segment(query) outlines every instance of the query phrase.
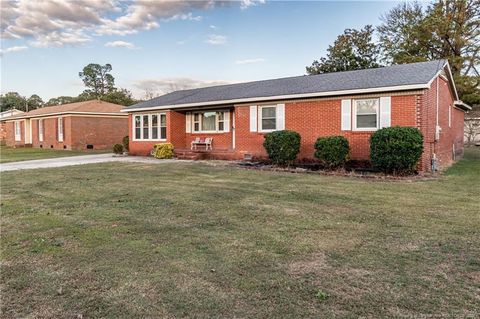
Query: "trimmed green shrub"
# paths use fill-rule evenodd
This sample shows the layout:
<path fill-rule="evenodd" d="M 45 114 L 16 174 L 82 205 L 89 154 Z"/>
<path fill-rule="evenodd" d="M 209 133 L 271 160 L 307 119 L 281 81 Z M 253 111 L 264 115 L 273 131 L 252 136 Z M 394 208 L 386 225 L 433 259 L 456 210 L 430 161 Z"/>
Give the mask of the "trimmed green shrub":
<path fill-rule="evenodd" d="M 423 152 L 423 138 L 422 134 L 417 128 L 396 126 L 396 127 L 383 128 L 375 132 L 370 139 L 370 157 L 373 167 L 388 173 L 401 174 L 405 174 L 414 172 L 417 164 Z"/>
<path fill-rule="evenodd" d="M 330 136 L 326 137 L 322 137 L 318 138 L 315 144 L 315 151 L 314 156 L 322 161 L 324 165 L 330 168 L 342 167 L 346 162 L 348 158 L 349 152 L 349 142 L 345 137 L 341 136 Z"/>
<path fill-rule="evenodd" d="M 129 136 L 127 135 L 128 136 L 124 136 L 123 140 L 122 138 L 122 143 L 124 148 L 128 153 L 129 149 Z"/>
<path fill-rule="evenodd" d="M 122 144 L 116 144 L 114 145 L 113 146 L 113 152 L 116 154 L 123 154 L 124 148 Z"/>
<path fill-rule="evenodd" d="M 284 130 L 280 131 L 276 131 L 269 133 L 265 135 L 265 139 L 263 145 L 273 163 L 279 165 L 289 165 L 293 163 L 297 156 L 300 150 L 300 144 L 301 138 L 300 134 L 294 131 Z"/>
<path fill-rule="evenodd" d="M 166 159 L 173 158 L 174 156 L 174 148 L 173 144 L 169 143 L 159 143 L 161 144 L 156 144 L 154 145 L 153 156 L 158 159 Z"/>

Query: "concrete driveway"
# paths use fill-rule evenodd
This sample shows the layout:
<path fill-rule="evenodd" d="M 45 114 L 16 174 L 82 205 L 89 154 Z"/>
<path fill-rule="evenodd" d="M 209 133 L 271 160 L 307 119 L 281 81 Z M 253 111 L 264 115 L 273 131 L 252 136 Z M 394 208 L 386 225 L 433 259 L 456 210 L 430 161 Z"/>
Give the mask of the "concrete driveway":
<path fill-rule="evenodd" d="M 114 157 L 113 154 L 97 154 L 93 155 L 88 155 L 65 157 L 47 159 L 13 162 L 0 164 L 0 172 L 20 170 L 28 169 L 49 168 L 88 164 L 110 162 L 133 162 L 154 164 L 174 162 L 179 160 L 170 159 L 166 160 L 161 160 L 150 157 L 132 156 L 118 157 Z"/>

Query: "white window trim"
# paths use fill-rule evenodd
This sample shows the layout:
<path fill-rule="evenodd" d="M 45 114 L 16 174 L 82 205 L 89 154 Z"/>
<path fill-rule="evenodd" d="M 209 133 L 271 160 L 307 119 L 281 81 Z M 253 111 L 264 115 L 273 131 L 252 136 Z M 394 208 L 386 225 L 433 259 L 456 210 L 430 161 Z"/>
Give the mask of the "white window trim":
<path fill-rule="evenodd" d="M 38 122 L 38 136 L 39 142 L 43 142 L 44 140 L 44 121 L 43 119 L 39 119 Z"/>
<path fill-rule="evenodd" d="M 257 116 L 258 122 L 258 131 L 260 132 L 267 133 L 277 131 L 278 125 L 278 109 L 276 104 L 271 104 L 273 105 L 262 105 L 258 106 L 258 112 Z M 262 120 L 263 119 L 262 114 L 262 109 L 265 108 L 271 108 L 271 107 L 275 108 L 275 129 L 263 129 Z"/>
<path fill-rule="evenodd" d="M 204 110 L 206 111 L 192 112 L 191 117 L 192 115 L 191 126 L 192 124 L 191 134 L 221 134 L 228 133 L 225 129 L 225 125 L 227 124 L 226 117 L 230 115 L 229 114 L 228 110 Z M 200 114 L 207 113 L 209 112 L 214 112 L 216 113 L 215 118 L 215 123 L 216 129 L 214 130 L 202 130 L 202 115 Z M 224 127 L 223 131 L 218 129 L 219 125 L 219 121 L 224 123 Z M 223 120 L 219 120 L 219 114 L 220 112 L 224 113 L 224 117 Z M 199 122 L 199 130 L 195 130 L 195 123 Z M 195 121 L 195 114 L 199 114 L 199 118 L 198 121 Z"/>
<path fill-rule="evenodd" d="M 167 127 L 167 122 L 165 126 L 161 126 L 161 117 L 162 115 L 166 117 L 166 112 L 162 112 L 160 113 L 138 114 L 133 114 L 132 119 L 132 141 L 167 141 L 167 138 L 161 138 L 161 128 L 163 127 Z M 157 133 L 158 138 L 154 139 L 152 137 L 153 128 L 152 125 L 152 115 L 154 115 L 158 116 L 158 120 Z M 143 138 L 144 132 L 143 120 L 143 116 L 148 116 L 148 120 L 149 138 L 145 139 Z M 136 134 L 135 119 L 137 116 L 140 117 L 140 138 L 136 138 Z"/>
<path fill-rule="evenodd" d="M 367 98 L 363 99 L 356 99 L 352 100 L 353 122 L 352 120 L 353 124 L 352 131 L 369 132 L 378 130 L 380 125 L 380 99 L 378 98 Z M 374 129 L 373 127 L 369 128 L 358 128 L 357 125 L 357 106 L 356 102 L 359 101 L 363 101 L 366 100 L 377 100 L 376 115 L 377 119 L 376 122 L 376 126 Z"/>
<path fill-rule="evenodd" d="M 57 134 L 58 142 L 62 142 L 64 141 L 63 130 L 64 130 L 63 125 L 64 127 L 63 117 L 58 117 L 57 120 Z"/>
<path fill-rule="evenodd" d="M 21 121 L 15 121 L 14 124 L 14 129 L 15 141 L 21 141 Z"/>
<path fill-rule="evenodd" d="M 449 105 L 448 108 L 448 122 L 449 128 L 451 128 L 452 120 L 452 107 L 454 107 Z"/>

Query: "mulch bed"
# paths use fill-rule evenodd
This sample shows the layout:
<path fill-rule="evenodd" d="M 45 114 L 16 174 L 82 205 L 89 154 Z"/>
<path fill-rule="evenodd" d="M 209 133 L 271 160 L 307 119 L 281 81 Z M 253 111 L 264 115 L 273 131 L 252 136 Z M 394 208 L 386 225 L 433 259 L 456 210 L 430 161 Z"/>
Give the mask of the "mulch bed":
<path fill-rule="evenodd" d="M 284 172 L 294 173 L 313 174 L 332 176 L 343 176 L 361 178 L 380 180 L 421 181 L 438 179 L 439 174 L 426 173 L 411 175 L 390 175 L 376 170 L 372 168 L 369 161 L 353 161 L 353 160 L 346 163 L 345 168 L 334 170 L 327 169 L 321 163 L 315 162 L 300 162 L 288 167 L 281 167 L 265 161 L 252 162 L 244 161 L 235 162 L 235 166 L 245 169 L 265 171 Z"/>

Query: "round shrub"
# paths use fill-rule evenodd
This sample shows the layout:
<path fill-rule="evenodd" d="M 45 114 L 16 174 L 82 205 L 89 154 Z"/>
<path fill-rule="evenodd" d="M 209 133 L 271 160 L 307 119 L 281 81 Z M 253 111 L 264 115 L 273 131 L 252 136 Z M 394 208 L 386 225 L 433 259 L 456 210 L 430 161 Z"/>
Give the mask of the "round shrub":
<path fill-rule="evenodd" d="M 113 152 L 116 154 L 123 154 L 124 148 L 122 144 L 116 144 L 114 145 L 113 146 Z"/>
<path fill-rule="evenodd" d="M 370 139 L 370 157 L 373 167 L 388 173 L 403 174 L 414 172 L 417 164 L 423 152 L 423 138 L 422 134 L 417 128 L 396 126 L 396 127 L 383 128 L 375 132 Z"/>
<path fill-rule="evenodd" d="M 123 140 L 122 138 L 122 143 L 124 148 L 128 153 L 129 149 L 129 136 L 127 135 L 128 136 L 124 136 Z"/>
<path fill-rule="evenodd" d="M 161 144 L 156 144 L 154 145 L 153 156 L 158 159 L 166 159 L 173 158 L 174 156 L 174 148 L 173 144 L 169 143 L 159 143 Z"/>
<path fill-rule="evenodd" d="M 265 135 L 265 139 L 263 145 L 273 163 L 279 165 L 290 165 L 296 158 L 300 150 L 300 144 L 301 138 L 300 134 L 294 131 L 283 130 L 281 131 L 276 131 L 269 133 Z"/>
<path fill-rule="evenodd" d="M 343 166 L 346 162 L 348 158 L 349 152 L 349 142 L 345 137 L 341 136 L 329 136 L 327 137 L 322 137 L 318 138 L 315 144 L 315 151 L 314 156 L 322 161 L 324 165 L 330 168 L 334 168 Z"/>

